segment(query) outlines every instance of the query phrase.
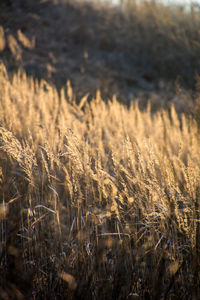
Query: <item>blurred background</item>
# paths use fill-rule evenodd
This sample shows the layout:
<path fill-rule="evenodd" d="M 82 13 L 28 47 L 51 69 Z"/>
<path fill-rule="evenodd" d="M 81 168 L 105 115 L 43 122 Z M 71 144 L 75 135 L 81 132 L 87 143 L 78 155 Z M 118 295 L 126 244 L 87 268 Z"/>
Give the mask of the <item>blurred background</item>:
<path fill-rule="evenodd" d="M 199 55 L 200 47 L 200 16 L 199 1 L 168 1 L 104 0 L 100 1 L 96 0 L 39 0 L 35 1 L 31 0 L 2 0 L 0 6 L 0 58 L 6 66 L 11 75 L 21 69 L 29 75 L 40 80 L 44 79 L 56 86 L 59 91 L 69 80 L 76 95 L 77 103 L 87 93 L 89 98 L 95 95 L 99 89 L 104 99 L 112 98 L 114 94 L 119 101 L 128 104 L 136 97 L 140 97 L 142 107 L 151 99 L 153 107 L 168 106 L 170 99 L 174 99 L 177 89 L 189 94 L 192 99 L 197 86 L 197 78 L 200 71 L 200 59 Z M 176 105 L 180 107 L 187 105 L 181 102 Z"/>

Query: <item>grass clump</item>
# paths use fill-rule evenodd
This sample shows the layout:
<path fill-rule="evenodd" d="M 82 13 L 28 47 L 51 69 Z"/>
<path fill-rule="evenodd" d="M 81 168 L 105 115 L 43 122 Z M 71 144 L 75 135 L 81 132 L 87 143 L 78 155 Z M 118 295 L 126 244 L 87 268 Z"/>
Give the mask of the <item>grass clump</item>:
<path fill-rule="evenodd" d="M 183 113 L 178 115 L 172 104 L 170 111 L 162 109 L 153 114 L 150 105 L 141 112 L 137 102 L 131 103 L 129 108 L 118 102 L 115 97 L 105 104 L 98 91 L 95 98 L 88 102 L 86 97 L 76 104 L 74 95 L 69 83 L 59 94 L 53 86 L 42 80 L 40 83 L 20 72 L 10 79 L 5 67 L 1 64 L 0 81 L 0 171 L 1 198 L 0 215 L 1 228 L 0 251 L 1 258 L 0 295 L 2 299 L 128 299 L 135 297 L 143 299 L 196 299 L 200 293 L 199 286 L 199 203 L 200 162 L 199 151 L 199 128 L 197 122 Z"/>

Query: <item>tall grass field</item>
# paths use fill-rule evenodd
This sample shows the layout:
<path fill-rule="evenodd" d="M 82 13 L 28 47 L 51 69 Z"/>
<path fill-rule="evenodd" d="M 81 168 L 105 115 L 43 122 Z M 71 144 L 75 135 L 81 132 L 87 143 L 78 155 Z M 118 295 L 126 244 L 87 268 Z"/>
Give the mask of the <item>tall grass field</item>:
<path fill-rule="evenodd" d="M 144 112 L 140 110 L 137 103 L 132 103 L 128 108 L 113 98 L 106 105 L 99 92 L 89 104 L 85 96 L 77 106 L 70 84 L 58 94 L 55 88 L 43 81 L 39 83 L 23 74 L 19 73 L 10 80 L 4 66 L 1 66 L 0 119 L 0 134 L 1 206 L 0 210 L 1 228 L 1 298 L 10 300 L 13 295 L 20 299 L 31 296 L 35 299 L 126 299 L 127 295 L 135 294 L 146 299 L 198 299 L 199 291 L 199 187 L 200 176 L 199 129 L 195 120 L 187 118 L 184 114 L 178 116 L 173 105 L 169 111 L 163 109 L 152 115 L 150 104 Z"/>
<path fill-rule="evenodd" d="M 145 106 L 140 106 L 140 96 L 127 103 L 119 102 L 115 95 L 103 99 L 101 90 L 97 89 L 92 97 L 86 94 L 78 99 L 69 80 L 59 90 L 52 81 L 27 75 L 25 71 L 9 72 L 9 58 L 0 64 L 0 299 L 6 300 L 15 299 L 78 299 L 83 300 L 114 299 L 173 300 L 177 299 L 198 300 L 200 296 L 200 140 L 198 92 L 196 92 L 196 103 L 190 98 L 192 93 L 178 94 L 166 105 L 162 105 L 165 98 L 157 100 L 156 109 L 152 108 L 153 103 L 149 100 Z M 200 80 L 196 73 L 197 88 Z"/>

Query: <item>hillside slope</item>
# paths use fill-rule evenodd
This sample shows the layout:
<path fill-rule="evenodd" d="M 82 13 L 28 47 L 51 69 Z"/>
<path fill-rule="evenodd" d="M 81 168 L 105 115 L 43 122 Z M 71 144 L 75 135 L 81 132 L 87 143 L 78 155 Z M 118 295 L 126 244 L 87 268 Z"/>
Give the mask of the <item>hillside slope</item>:
<path fill-rule="evenodd" d="M 66 84 L 66 80 L 70 80 L 78 101 L 87 93 L 93 96 L 99 88 L 104 99 L 111 98 L 114 94 L 125 103 L 129 103 L 133 97 L 140 96 L 142 104 L 146 104 L 148 98 L 160 106 L 167 104 L 175 94 L 175 81 L 183 88 L 194 89 L 195 83 L 195 74 L 200 72 L 199 43 L 199 12 L 194 9 L 186 15 L 181 9 L 174 10 L 155 3 L 136 5 L 134 1 L 129 1 L 130 7 L 126 4 L 122 9 L 118 7 L 113 8 L 97 4 L 91 4 L 66 0 L 62 1 L 28 1 L 18 0 L 8 6 L 3 4 L 0 13 L 0 23 L 1 27 L 0 40 L 0 57 L 11 73 L 22 67 L 28 74 L 40 79 L 42 78 L 54 84 L 59 89 Z"/>

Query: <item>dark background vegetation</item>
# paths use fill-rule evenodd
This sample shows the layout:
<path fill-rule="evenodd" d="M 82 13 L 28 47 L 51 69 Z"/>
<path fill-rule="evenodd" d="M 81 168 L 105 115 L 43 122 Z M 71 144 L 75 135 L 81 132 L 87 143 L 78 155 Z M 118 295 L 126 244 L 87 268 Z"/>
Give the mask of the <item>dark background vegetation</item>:
<path fill-rule="evenodd" d="M 144 3 L 139 7 L 133 2 L 124 1 L 124 6 L 111 8 L 99 4 L 79 3 L 75 1 L 18 1 L 1 1 L 0 22 L 5 34 L 0 38 L 4 40 L 4 45 L 1 49 L 0 57 L 6 64 L 9 71 L 15 71 L 19 68 L 23 68 L 28 74 L 38 78 L 43 78 L 52 83 L 59 89 L 70 79 L 78 100 L 87 93 L 94 95 L 99 88 L 105 99 L 116 94 L 119 100 L 127 103 L 135 96 L 141 95 L 145 99 L 154 97 L 154 91 L 158 95 L 165 98 L 165 104 L 172 96 L 172 91 L 175 85 L 175 80 L 182 87 L 193 90 L 195 86 L 195 74 L 200 72 L 199 15 L 198 10 L 194 8 L 186 14 L 182 8 L 171 9 L 155 3 Z M 19 30 L 33 43 L 29 46 L 24 43 L 23 39 L 19 40 Z"/>

